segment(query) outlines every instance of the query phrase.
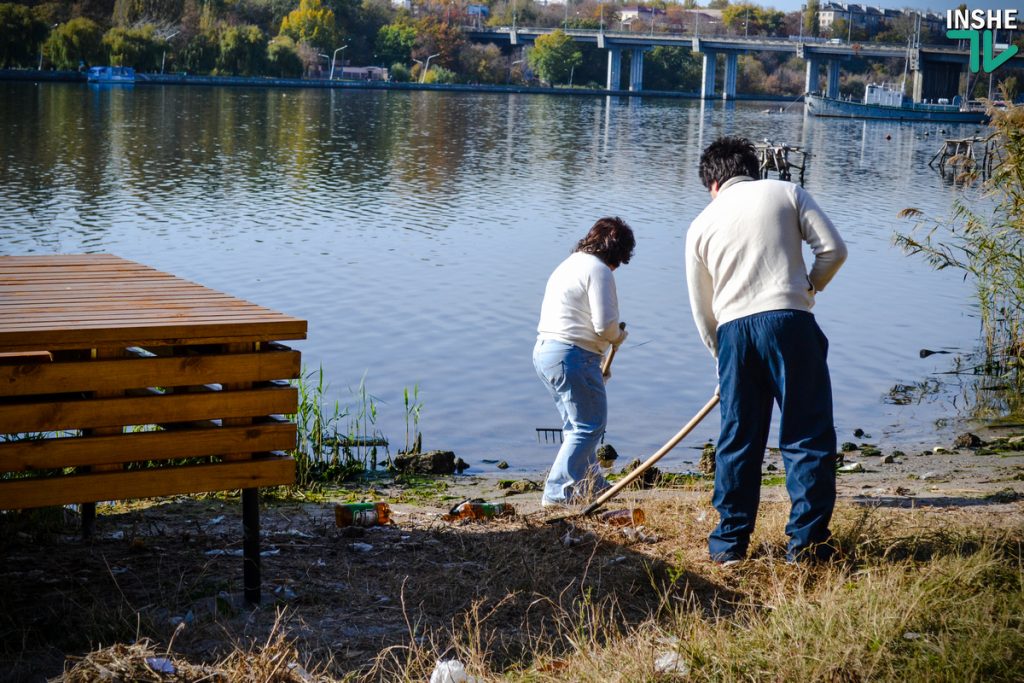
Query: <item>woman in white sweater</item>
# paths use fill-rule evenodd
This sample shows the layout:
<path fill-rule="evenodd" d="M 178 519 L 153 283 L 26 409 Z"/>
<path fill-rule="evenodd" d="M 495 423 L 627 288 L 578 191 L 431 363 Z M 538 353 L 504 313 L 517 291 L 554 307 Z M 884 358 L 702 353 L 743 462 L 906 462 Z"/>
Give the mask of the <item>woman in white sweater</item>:
<path fill-rule="evenodd" d="M 598 220 L 583 239 L 578 242 L 573 253 L 556 268 L 547 282 L 538 328 L 538 337 L 533 356 L 535 369 L 554 400 L 563 422 L 563 442 L 546 481 L 542 502 L 545 507 L 581 502 L 609 485 L 600 474 L 596 456 L 596 448 L 604 433 L 607 421 L 606 379 L 601 375 L 601 359 L 609 345 L 620 345 L 628 335 L 619 325 L 619 313 L 613 270 L 630 261 L 635 245 L 635 238 L 629 226 L 619 218 L 606 217 Z"/>

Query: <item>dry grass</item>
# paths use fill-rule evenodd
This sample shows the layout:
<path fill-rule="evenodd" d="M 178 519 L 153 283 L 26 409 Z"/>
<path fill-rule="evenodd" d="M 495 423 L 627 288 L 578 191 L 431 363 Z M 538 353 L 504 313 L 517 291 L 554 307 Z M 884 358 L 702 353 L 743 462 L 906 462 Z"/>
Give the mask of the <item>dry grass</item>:
<path fill-rule="evenodd" d="M 195 532 L 195 519 L 211 515 L 206 501 L 135 512 L 164 535 L 142 536 L 145 526 L 135 518 L 136 539 L 77 545 L 58 540 L 48 549 L 8 542 L 3 555 L 42 572 L 67 573 L 71 581 L 4 569 L 0 581 L 24 590 L 0 596 L 1 667 L 28 681 L 60 674 L 53 654 L 88 653 L 64 662 L 65 680 L 426 681 L 438 659 L 459 659 L 480 681 L 730 681 L 741 680 L 846 681 L 1014 681 L 1024 679 L 1024 596 L 1021 503 L 972 510 L 932 511 L 839 507 L 834 528 L 844 560 L 821 568 L 783 563 L 786 505 L 765 503 L 753 543 L 752 560 L 737 568 L 722 568 L 707 562 L 705 540 L 716 520 L 704 493 L 690 492 L 643 501 L 656 542 L 629 541 L 619 530 L 586 522 L 572 532 L 583 541 L 567 548 L 560 541 L 567 529 L 532 518 L 451 526 L 438 523 L 433 512 L 417 511 L 399 517 L 400 528 L 370 531 L 361 539 L 344 538 L 329 522 L 330 509 L 280 504 L 265 511 L 266 546 L 279 547 L 281 554 L 264 559 L 266 606 L 250 612 L 215 597 L 241 573 L 237 557 L 212 561 L 199 551 L 218 542 Z M 169 657 L 178 673 L 155 678 L 146 658 Z M 40 618 L 56 595 L 71 616 Z M 174 627 L 168 616 L 193 613 L 187 627 Z M 283 586 L 295 593 L 272 607 L 274 591 Z M 374 546 L 368 553 L 352 550 L 353 540 Z M 177 544 L 187 528 L 190 543 Z"/>

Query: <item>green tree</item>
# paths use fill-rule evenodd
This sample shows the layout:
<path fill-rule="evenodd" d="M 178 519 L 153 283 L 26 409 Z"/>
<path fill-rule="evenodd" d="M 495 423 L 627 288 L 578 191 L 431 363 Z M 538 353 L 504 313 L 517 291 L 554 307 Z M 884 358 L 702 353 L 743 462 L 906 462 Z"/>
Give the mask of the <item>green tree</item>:
<path fill-rule="evenodd" d="M 300 0 L 299 7 L 286 15 L 281 24 L 280 35 L 288 36 L 296 43 L 304 43 L 327 50 L 337 47 L 338 37 L 334 13 L 331 9 L 324 7 L 321 0 Z"/>
<path fill-rule="evenodd" d="M 428 56 L 436 54 L 431 63 L 438 66 L 453 70 L 457 68 L 458 56 L 466 42 L 465 36 L 457 25 L 447 23 L 432 17 L 425 17 L 416 23 L 417 38 L 412 51 L 412 58 L 424 61 Z"/>
<path fill-rule="evenodd" d="M 766 9 L 750 3 L 744 3 L 735 5 L 730 5 L 723 10 L 722 17 L 723 24 L 740 34 L 759 35 L 775 35 L 783 24 L 785 13 L 771 9 Z"/>
<path fill-rule="evenodd" d="M 550 84 L 561 82 L 568 82 L 574 68 L 582 63 L 582 53 L 571 38 L 562 29 L 557 29 L 551 33 L 537 37 L 534 47 L 528 54 L 528 63 L 541 80 Z"/>
<path fill-rule="evenodd" d="M 36 18 L 27 6 L 11 3 L 2 3 L 0 7 L 0 69 L 16 66 L 35 66 L 40 54 L 40 46 L 47 34 L 47 25 Z"/>
<path fill-rule="evenodd" d="M 183 12 L 184 0 L 115 0 L 113 4 L 112 18 L 115 25 L 125 27 L 133 25 L 140 21 L 164 23 L 177 21 Z"/>
<path fill-rule="evenodd" d="M 423 82 L 427 83 L 442 84 L 456 83 L 458 79 L 455 72 L 442 66 L 434 66 L 433 63 L 425 76 Z"/>
<path fill-rule="evenodd" d="M 819 18 L 820 4 L 820 0 L 809 0 L 806 7 L 803 11 L 803 31 L 805 35 L 817 37 L 819 35 L 820 27 Z"/>
<path fill-rule="evenodd" d="M 267 43 L 264 34 L 256 25 L 231 26 L 224 29 L 221 33 L 219 42 L 220 46 L 220 53 L 217 64 L 220 71 L 236 75 L 254 75 L 262 72 L 267 51 Z"/>
<path fill-rule="evenodd" d="M 644 87 L 654 90 L 677 91 L 698 91 L 701 81 L 702 67 L 700 59 L 689 49 L 675 46 L 657 46 L 645 56 L 644 69 Z"/>
<path fill-rule="evenodd" d="M 709 0 L 707 7 L 710 9 L 721 9 L 723 10 L 729 6 L 729 0 Z"/>
<path fill-rule="evenodd" d="M 279 77 L 301 77 L 304 67 L 293 40 L 286 36 L 278 36 L 269 43 L 267 50 L 267 61 L 272 74 Z"/>
<path fill-rule="evenodd" d="M 156 36 L 154 25 L 147 25 L 136 29 L 128 29 L 121 27 L 115 27 L 109 30 L 103 37 L 102 42 L 107 51 L 111 65 L 130 66 L 141 71 L 154 71 L 159 68 L 160 60 L 163 51 L 166 47 L 166 42 Z"/>
<path fill-rule="evenodd" d="M 98 24 L 90 19 L 83 17 L 78 17 L 56 27 L 43 45 L 43 52 L 47 59 L 58 69 L 76 69 L 80 63 L 91 66 L 104 60 L 103 33 Z"/>
<path fill-rule="evenodd" d="M 478 83 L 503 83 L 506 79 L 506 61 L 497 45 L 490 43 L 485 45 L 481 44 L 469 44 L 464 47 L 459 56 L 461 72 L 467 81 Z"/>
<path fill-rule="evenodd" d="M 384 26 L 378 31 L 375 44 L 376 61 L 381 64 L 408 63 L 410 59 L 412 50 L 417 38 L 416 28 L 405 20 L 400 19 Z"/>
<path fill-rule="evenodd" d="M 216 66 L 220 50 L 218 39 L 208 33 L 198 33 L 189 40 L 185 47 L 178 55 L 177 63 L 189 73 L 204 74 L 210 73 Z"/>

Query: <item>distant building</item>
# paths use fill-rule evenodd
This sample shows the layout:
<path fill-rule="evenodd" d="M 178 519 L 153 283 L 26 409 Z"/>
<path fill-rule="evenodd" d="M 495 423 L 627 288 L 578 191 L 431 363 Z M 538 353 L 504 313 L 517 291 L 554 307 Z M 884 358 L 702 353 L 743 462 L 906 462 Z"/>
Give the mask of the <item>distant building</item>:
<path fill-rule="evenodd" d="M 942 34 L 945 29 L 945 16 L 931 12 L 918 12 L 911 10 L 899 10 L 868 6 L 863 4 L 831 2 L 826 2 L 820 6 L 818 14 L 819 29 L 823 32 L 831 32 L 836 21 L 840 19 L 847 23 L 847 28 L 852 28 L 872 36 L 888 28 L 898 19 L 902 18 L 908 14 L 921 16 L 921 34 L 934 33 Z"/>
<path fill-rule="evenodd" d="M 362 67 L 355 67 L 347 66 L 341 68 L 341 80 L 348 80 L 379 81 L 387 81 L 389 78 L 388 69 L 374 66 Z"/>
<path fill-rule="evenodd" d="M 620 21 L 623 26 L 628 26 L 635 22 L 643 24 L 649 24 L 663 20 L 666 14 L 665 10 L 642 6 L 627 6 L 618 11 Z"/>

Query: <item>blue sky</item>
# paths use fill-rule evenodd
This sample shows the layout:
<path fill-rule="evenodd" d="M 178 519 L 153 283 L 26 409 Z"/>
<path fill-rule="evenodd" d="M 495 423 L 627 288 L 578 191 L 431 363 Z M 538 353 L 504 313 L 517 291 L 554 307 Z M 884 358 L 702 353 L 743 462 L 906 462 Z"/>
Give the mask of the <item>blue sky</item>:
<path fill-rule="evenodd" d="M 1024 27 L 1024 4 L 1021 0 L 876 0 L 866 0 L 856 3 L 871 6 L 896 9 L 912 8 L 943 13 L 948 9 L 954 9 L 964 1 L 970 9 L 1018 9 L 1018 26 Z M 806 0 L 754 0 L 755 3 L 785 11 L 799 10 L 801 6 L 806 4 Z"/>

